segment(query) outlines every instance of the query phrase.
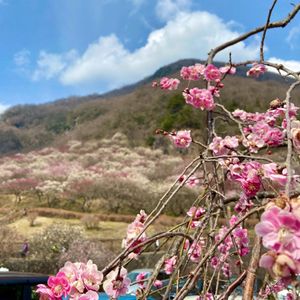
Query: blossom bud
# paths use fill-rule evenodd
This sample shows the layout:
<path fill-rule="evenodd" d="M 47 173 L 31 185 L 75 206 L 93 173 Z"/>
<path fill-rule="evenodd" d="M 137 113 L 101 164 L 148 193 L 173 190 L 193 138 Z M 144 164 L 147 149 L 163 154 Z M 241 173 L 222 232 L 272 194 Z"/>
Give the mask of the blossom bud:
<path fill-rule="evenodd" d="M 277 98 L 273 100 L 272 100 L 269 105 L 270 107 L 270 109 L 275 109 L 283 106 L 283 101 L 278 98 Z"/>
<path fill-rule="evenodd" d="M 288 201 L 288 197 L 286 195 L 282 195 L 278 197 L 274 200 L 275 205 L 281 208 L 282 209 L 284 209 L 285 208 Z"/>

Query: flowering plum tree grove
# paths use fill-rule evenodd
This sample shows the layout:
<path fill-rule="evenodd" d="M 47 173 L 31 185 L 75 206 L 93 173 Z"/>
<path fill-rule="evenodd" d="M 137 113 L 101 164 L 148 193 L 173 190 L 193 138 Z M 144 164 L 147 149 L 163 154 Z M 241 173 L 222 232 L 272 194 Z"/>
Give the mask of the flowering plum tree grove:
<path fill-rule="evenodd" d="M 243 299 L 253 299 L 256 275 L 259 269 L 263 269 L 266 274 L 255 297 L 263 299 L 274 296 L 281 290 L 288 289 L 286 299 L 299 299 L 300 249 L 300 200 L 298 189 L 299 177 L 291 167 L 296 165 L 300 149 L 300 122 L 297 118 L 299 108 L 292 103 L 292 91 L 300 84 L 300 72 L 291 70 L 282 65 L 272 63 L 264 60 L 264 43 L 267 32 L 272 28 L 285 27 L 300 10 L 300 4 L 294 5 L 292 10 L 285 20 L 271 22 L 270 18 L 277 1 L 275 0 L 268 14 L 266 23 L 259 27 L 211 50 L 206 63 L 183 67 L 180 73 L 181 79 L 163 77 L 159 82 L 153 82 L 152 87 L 167 90 L 175 90 L 187 83 L 182 89 L 183 101 L 195 109 L 207 111 L 207 143 L 196 141 L 191 131 L 185 128 L 176 132 L 157 130 L 157 134 L 163 134 L 177 148 L 199 147 L 199 155 L 190 162 L 158 202 L 153 211 L 147 213 L 142 210 L 128 227 L 127 235 L 124 239 L 122 252 L 101 271 L 90 260 L 87 264 L 67 262 L 57 275 L 49 277 L 48 285 L 39 285 L 37 291 L 43 299 L 61 299 L 64 295 L 72 299 L 98 299 L 97 292 L 101 287 L 112 300 L 126 293 L 130 282 L 127 276 L 126 266 L 130 260 L 137 259 L 148 246 L 159 241 L 161 245 L 168 241 L 169 248 L 157 263 L 151 276 L 145 279 L 141 274 L 138 279 L 140 288 L 137 293 L 137 299 L 145 299 L 149 295 L 156 296 L 160 299 L 168 299 L 170 292 L 175 291 L 175 300 L 184 299 L 200 280 L 204 283 L 198 293 L 198 299 L 227 299 L 238 286 L 242 286 Z M 223 80 L 228 76 L 234 76 L 237 67 L 251 65 L 247 77 L 262 77 L 268 68 L 273 68 L 283 76 L 289 76 L 291 84 L 286 93 L 285 99 L 270 99 L 270 105 L 267 111 L 252 113 L 239 109 L 231 111 L 222 105 L 222 89 L 227 87 Z M 203 189 L 187 212 L 182 222 L 163 232 L 148 237 L 147 229 L 157 219 L 181 188 L 188 183 L 191 187 L 202 184 Z M 229 62 L 219 69 L 212 62 L 217 53 L 258 33 L 262 33 L 259 59 L 245 62 L 233 62 L 234 57 L 229 56 Z M 230 136 L 222 136 L 217 132 L 218 113 L 225 117 L 237 128 L 238 134 Z M 255 228 L 255 239 L 251 229 L 247 228 L 247 221 L 252 215 L 261 217 Z M 161 269 L 170 277 L 164 284 L 156 278 Z M 229 196 L 230 191 L 227 186 L 236 186 L 239 196 Z M 191 81 L 204 83 L 205 87 L 189 87 Z M 226 207 L 233 204 L 235 213 L 230 216 Z M 286 158 L 284 162 L 279 158 L 283 153 Z M 222 218 L 226 222 L 220 227 Z M 197 174 L 201 171 L 201 179 Z"/>

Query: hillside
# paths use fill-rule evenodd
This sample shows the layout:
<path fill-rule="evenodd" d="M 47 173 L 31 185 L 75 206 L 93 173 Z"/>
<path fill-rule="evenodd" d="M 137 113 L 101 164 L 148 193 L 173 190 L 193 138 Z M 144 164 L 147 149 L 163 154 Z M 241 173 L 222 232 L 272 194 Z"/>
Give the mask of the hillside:
<path fill-rule="evenodd" d="M 101 95 L 96 94 L 83 97 L 71 97 L 40 105 L 25 105 L 13 107 L 2 115 L 0 121 L 0 154 L 4 154 L 27 151 L 51 145 L 60 145 L 74 139 L 84 141 L 109 137 L 113 136 L 117 132 L 121 132 L 127 135 L 132 145 L 146 145 L 158 147 L 166 147 L 163 139 L 155 136 L 155 129 L 160 128 L 167 130 L 182 128 L 199 129 L 194 133 L 201 137 L 205 135 L 205 114 L 195 110 L 185 104 L 180 92 L 168 92 L 151 88 L 151 82 L 163 76 L 178 76 L 178 72 L 182 66 L 194 64 L 196 60 L 182 60 L 161 68 L 151 76 L 135 84 Z M 226 105 L 231 111 L 238 107 L 252 111 L 265 109 L 272 99 L 279 97 L 284 98 L 288 83 L 275 74 L 267 73 L 259 80 L 245 77 L 247 68 L 240 68 L 234 77 L 227 77 L 224 82 L 225 86 L 221 93 L 220 102 Z M 300 105 L 300 91 L 296 90 L 294 102 Z M 228 123 L 221 127 L 223 131 L 230 131 L 231 127 Z M 181 91 L 185 86 L 185 81 L 180 86 Z"/>

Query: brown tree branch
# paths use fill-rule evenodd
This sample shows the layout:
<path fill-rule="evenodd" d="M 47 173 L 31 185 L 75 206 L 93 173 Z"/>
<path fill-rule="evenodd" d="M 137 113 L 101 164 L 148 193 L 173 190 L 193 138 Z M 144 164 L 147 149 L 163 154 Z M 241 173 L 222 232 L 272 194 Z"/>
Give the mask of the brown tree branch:
<path fill-rule="evenodd" d="M 243 292 L 243 300 L 251 300 L 253 299 L 254 289 L 255 280 L 259 262 L 261 250 L 261 238 L 257 236 L 255 239 L 254 248 L 253 246 L 252 254 L 248 269 L 247 268 L 247 273 L 245 285 Z"/>
<path fill-rule="evenodd" d="M 291 160 L 292 156 L 292 144 L 291 125 L 291 121 L 289 113 L 290 113 L 290 103 L 291 93 L 294 88 L 298 85 L 300 84 L 300 81 L 296 81 L 291 85 L 286 94 L 285 102 L 286 104 L 286 112 L 285 116 L 287 121 L 287 126 L 286 131 L 287 129 L 287 155 L 286 159 L 287 173 L 287 180 L 285 189 L 285 193 L 289 198 L 290 196 L 290 188 L 292 176 Z"/>
<path fill-rule="evenodd" d="M 237 287 L 243 282 L 246 277 L 247 272 L 245 269 L 241 274 L 233 283 L 228 286 L 226 290 L 217 300 L 227 300 L 228 298 L 236 288 Z"/>
<path fill-rule="evenodd" d="M 217 53 L 227 48 L 240 42 L 245 40 L 250 37 L 265 30 L 265 25 L 264 25 L 250 31 L 244 34 L 240 35 L 240 36 L 217 47 L 211 50 L 209 53 L 207 61 L 208 64 L 212 63 L 213 59 Z M 267 29 L 279 28 L 280 27 L 284 28 L 296 15 L 300 9 L 300 3 L 296 5 L 295 4 L 294 8 L 285 19 L 275 22 L 268 24 Z"/>
<path fill-rule="evenodd" d="M 273 10 L 277 2 L 277 0 L 274 0 L 272 5 L 270 9 L 268 14 L 267 19 L 263 33 L 260 46 L 260 61 L 264 61 L 264 43 L 268 27 L 272 13 Z"/>
<path fill-rule="evenodd" d="M 259 212 L 265 208 L 265 206 L 261 206 L 253 209 L 240 218 L 234 225 L 235 226 L 230 227 L 227 232 L 223 235 L 221 240 L 214 244 L 206 253 L 192 273 L 190 273 L 190 275 L 186 282 L 179 292 L 177 294 L 174 300 L 182 300 L 195 285 L 200 275 L 203 265 L 213 254 L 216 250 L 219 245 L 224 242 L 224 241 L 231 233 L 235 228 L 250 216 L 255 213 Z"/>

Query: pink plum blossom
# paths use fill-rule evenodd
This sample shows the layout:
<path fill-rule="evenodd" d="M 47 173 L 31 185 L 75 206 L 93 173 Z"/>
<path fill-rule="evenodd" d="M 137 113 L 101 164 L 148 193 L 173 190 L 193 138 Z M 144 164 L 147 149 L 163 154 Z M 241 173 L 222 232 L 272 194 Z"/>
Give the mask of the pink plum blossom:
<path fill-rule="evenodd" d="M 64 266 L 58 272 L 65 274 L 65 277 L 68 282 L 70 286 L 69 294 L 71 298 L 69 299 L 78 299 L 85 293 L 89 291 L 98 291 L 102 282 L 103 278 L 103 274 L 98 270 L 96 265 L 90 260 L 86 263 L 76 263 L 66 262 Z M 88 296 L 93 294 L 94 293 L 89 293 Z M 81 299 L 86 299 L 85 297 Z"/>
<path fill-rule="evenodd" d="M 244 194 L 246 193 L 242 193 L 242 194 L 239 199 L 234 208 L 235 211 L 239 213 L 244 213 L 248 211 L 249 209 L 253 207 L 253 202 Z"/>
<path fill-rule="evenodd" d="M 142 272 L 138 274 L 136 278 L 137 283 L 142 287 L 144 287 L 145 281 L 146 277 L 147 279 L 147 274 L 146 272 Z"/>
<path fill-rule="evenodd" d="M 99 298 L 99 296 L 97 292 L 90 290 L 84 294 L 80 295 L 78 299 L 79 300 L 98 300 Z"/>
<path fill-rule="evenodd" d="M 300 152 L 300 121 L 293 121 L 291 124 L 291 132 L 293 144 L 294 147 L 297 152 Z"/>
<path fill-rule="evenodd" d="M 213 151 L 214 155 L 215 155 L 219 156 L 226 155 L 232 150 L 237 148 L 239 144 L 239 143 L 238 139 L 235 136 L 231 137 L 227 136 L 223 139 L 220 137 L 214 137 L 214 138 L 211 144 L 209 145 L 209 149 Z"/>
<path fill-rule="evenodd" d="M 255 227 L 256 234 L 262 237 L 263 245 L 267 248 L 279 252 L 288 251 L 294 259 L 300 259 L 300 221 L 293 213 L 286 210 L 281 209 L 277 206 L 273 206 L 264 212 L 261 217 L 261 221 Z"/>
<path fill-rule="evenodd" d="M 188 250 L 188 255 L 191 261 L 196 263 L 199 262 L 201 255 L 203 243 L 202 241 L 198 242 L 194 241 L 191 245 Z"/>
<path fill-rule="evenodd" d="M 240 164 L 235 164 L 230 166 L 229 169 L 230 173 L 229 174 L 229 179 L 236 181 L 240 183 L 244 193 L 247 197 L 251 197 L 255 195 L 259 190 L 261 186 L 260 166 L 261 166 L 259 163 L 255 162 L 246 162 L 248 163 Z"/>
<path fill-rule="evenodd" d="M 204 215 L 205 211 L 205 209 L 201 207 L 197 207 L 193 206 L 194 207 L 191 207 L 187 213 L 188 216 L 192 217 L 191 226 L 191 228 L 195 228 L 201 226 L 201 223 L 200 218 Z"/>
<path fill-rule="evenodd" d="M 71 287 L 64 273 L 63 272 L 59 272 L 54 276 L 50 276 L 47 282 L 48 287 L 42 284 L 38 286 L 37 293 L 40 293 L 41 295 L 48 296 L 51 300 L 60 299 L 64 296 L 65 297 L 67 296 L 71 289 Z"/>
<path fill-rule="evenodd" d="M 175 90 L 177 89 L 179 84 L 180 84 L 180 81 L 178 79 L 163 77 L 160 81 L 160 85 L 161 89 L 170 90 Z"/>
<path fill-rule="evenodd" d="M 266 144 L 270 146 L 277 146 L 282 144 L 284 140 L 285 134 L 278 128 L 270 128 L 266 134 L 265 133 L 264 139 Z"/>
<path fill-rule="evenodd" d="M 289 278 L 300 272 L 300 265 L 299 261 L 295 260 L 294 260 L 287 254 L 281 253 L 283 254 L 277 254 L 276 252 L 270 251 L 264 254 L 263 254 L 261 258 L 260 259 L 259 266 L 264 268 L 268 270 L 271 275 L 278 278 Z"/>
<path fill-rule="evenodd" d="M 127 234 L 126 238 L 122 240 L 122 246 L 125 248 L 135 248 L 131 254 L 130 252 L 131 258 L 136 258 L 139 253 L 140 253 L 141 249 L 138 245 L 146 240 L 146 234 L 144 231 L 145 226 L 144 223 L 146 221 L 147 215 L 144 210 L 141 210 L 139 214 L 138 213 L 135 219 L 132 223 L 128 225 L 127 230 Z"/>
<path fill-rule="evenodd" d="M 158 289 L 159 289 L 163 286 L 163 282 L 162 281 L 157 279 L 158 280 L 155 280 L 153 284 L 155 288 L 156 287 Z"/>
<path fill-rule="evenodd" d="M 218 267 L 219 263 L 219 259 L 215 256 L 213 258 L 212 256 L 210 263 L 213 268 L 214 268 Z"/>
<path fill-rule="evenodd" d="M 185 90 L 183 93 L 186 103 L 191 105 L 196 108 L 203 110 L 205 109 L 208 110 L 213 110 L 215 106 L 214 100 L 211 91 L 210 91 L 206 89 L 193 88 L 189 90 Z"/>
<path fill-rule="evenodd" d="M 164 269 L 166 274 L 172 274 L 174 270 L 175 266 L 177 262 L 177 256 L 174 256 L 170 258 L 165 260 L 164 264 Z"/>
<path fill-rule="evenodd" d="M 179 148 L 188 148 L 190 145 L 192 141 L 190 130 L 181 130 L 173 134 L 170 134 L 170 137 L 174 145 Z"/>
<path fill-rule="evenodd" d="M 204 76 L 207 81 L 216 81 L 220 80 L 222 75 L 219 69 L 213 65 L 212 64 L 208 64 L 210 65 L 207 65 L 204 71 Z"/>
<path fill-rule="evenodd" d="M 236 68 L 232 66 L 226 65 L 228 66 L 226 66 L 219 68 L 219 71 L 223 74 L 230 74 L 232 75 L 236 73 Z"/>
<path fill-rule="evenodd" d="M 267 70 L 266 66 L 262 64 L 254 63 L 253 63 L 252 67 L 250 69 L 247 73 L 247 76 L 254 77 L 258 77 L 262 74 L 264 74 Z"/>
<path fill-rule="evenodd" d="M 221 269 L 222 269 L 222 272 L 225 277 L 230 278 L 232 276 L 232 272 L 229 264 L 230 263 L 224 262 Z"/>
<path fill-rule="evenodd" d="M 110 272 L 106 277 L 106 279 L 103 284 L 103 288 L 106 294 L 111 297 L 113 298 L 117 298 L 122 295 L 126 294 L 127 291 L 131 281 L 130 280 L 127 276 L 127 270 L 123 267 L 121 267 L 121 269 L 118 268 Z"/>
<path fill-rule="evenodd" d="M 93 261 L 89 260 L 85 266 L 85 268 L 81 275 L 82 280 L 84 285 L 87 290 L 91 290 L 98 291 L 101 283 L 103 279 L 103 274 L 99 271 L 98 270 L 96 265 L 91 262 Z"/>
<path fill-rule="evenodd" d="M 181 182 L 185 181 L 185 183 L 188 187 L 193 188 L 200 184 L 200 179 L 195 176 L 190 176 L 186 181 L 187 176 L 185 175 L 184 175 L 180 177 L 178 181 L 181 183 Z"/>
<path fill-rule="evenodd" d="M 182 67 L 181 72 L 180 70 L 180 75 L 183 79 L 188 80 L 199 80 L 201 75 L 201 68 L 193 66 L 185 67 L 186 66 Z M 204 66 L 203 67 L 204 69 Z"/>

